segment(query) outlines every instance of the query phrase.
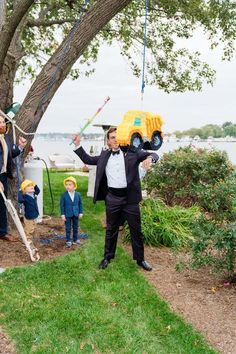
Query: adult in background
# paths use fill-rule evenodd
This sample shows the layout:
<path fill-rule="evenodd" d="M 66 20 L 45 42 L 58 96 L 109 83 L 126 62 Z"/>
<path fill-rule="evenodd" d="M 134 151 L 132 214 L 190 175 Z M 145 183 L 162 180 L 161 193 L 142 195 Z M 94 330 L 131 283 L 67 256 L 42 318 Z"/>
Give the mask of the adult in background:
<path fill-rule="evenodd" d="M 26 144 L 26 140 L 22 137 L 19 138 L 19 145 L 12 144 L 9 139 L 8 135 L 6 133 L 6 125 L 5 118 L 0 115 L 0 186 L 7 198 L 8 188 L 8 178 L 13 178 L 12 173 L 12 167 L 13 161 L 12 159 L 19 155 L 23 150 Z M 13 235 L 8 234 L 7 227 L 7 213 L 5 204 L 1 194 L 0 195 L 0 240 L 6 240 L 4 241 L 14 242 L 18 240 L 12 236 Z"/>
<path fill-rule="evenodd" d="M 116 137 L 116 128 L 110 128 L 107 133 L 107 143 L 110 148 L 109 150 L 103 150 L 99 156 L 89 156 L 80 145 L 80 136 L 74 136 L 73 140 L 76 147 L 75 152 L 85 164 L 97 166 L 94 194 L 94 203 L 98 200 L 105 200 L 106 210 L 106 219 L 107 223 L 105 240 L 104 257 L 99 266 L 100 269 L 105 269 L 109 264 L 110 260 L 114 258 L 115 254 L 119 228 L 121 217 L 125 217 L 128 223 L 130 230 L 133 254 L 133 258 L 139 266 L 148 271 L 153 270 L 144 257 L 144 251 L 143 236 L 141 230 L 141 222 L 139 204 L 142 198 L 139 174 L 139 165 L 142 161 L 144 168 L 148 169 L 152 162 L 158 161 L 158 155 L 142 150 L 135 153 L 130 151 L 123 152 L 118 145 Z"/>

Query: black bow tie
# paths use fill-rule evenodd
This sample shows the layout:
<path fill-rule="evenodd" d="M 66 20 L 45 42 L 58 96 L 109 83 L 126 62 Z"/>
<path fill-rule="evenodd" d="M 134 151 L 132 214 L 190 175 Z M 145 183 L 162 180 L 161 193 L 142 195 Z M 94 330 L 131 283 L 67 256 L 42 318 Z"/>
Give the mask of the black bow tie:
<path fill-rule="evenodd" d="M 117 151 L 111 151 L 112 155 L 116 155 L 117 153 L 117 156 L 120 152 L 120 150 L 115 150 Z"/>

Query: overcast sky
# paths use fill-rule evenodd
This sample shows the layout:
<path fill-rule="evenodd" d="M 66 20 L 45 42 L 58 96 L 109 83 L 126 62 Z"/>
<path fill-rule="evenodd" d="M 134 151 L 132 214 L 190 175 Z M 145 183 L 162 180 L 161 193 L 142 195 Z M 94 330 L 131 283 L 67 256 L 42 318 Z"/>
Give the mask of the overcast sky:
<path fill-rule="evenodd" d="M 88 78 L 82 78 L 75 81 L 65 80 L 57 92 L 49 106 L 38 128 L 38 132 L 76 132 L 85 122 L 87 118 L 91 117 L 102 104 L 108 95 L 112 98 L 95 120 L 94 124 L 104 123 L 119 124 L 124 113 L 129 110 L 141 109 L 160 114 L 166 123 L 163 128 L 164 132 L 172 132 L 176 130 L 185 130 L 192 127 L 200 127 L 208 123 L 220 125 L 226 121 L 236 122 L 236 60 L 235 55 L 231 62 L 221 62 L 219 52 L 209 52 L 206 41 L 200 36 L 190 42 L 190 47 L 202 51 L 204 60 L 209 62 L 217 72 L 215 86 L 205 86 L 203 91 L 199 93 L 174 93 L 168 94 L 161 92 L 157 87 L 146 86 L 143 104 L 141 104 L 141 80 L 134 77 L 124 58 L 119 53 L 118 45 L 103 48 L 96 66 L 96 73 Z M 21 103 L 30 85 L 25 84 L 16 87 L 14 100 Z M 98 128 L 88 127 L 87 132 L 103 132 Z"/>

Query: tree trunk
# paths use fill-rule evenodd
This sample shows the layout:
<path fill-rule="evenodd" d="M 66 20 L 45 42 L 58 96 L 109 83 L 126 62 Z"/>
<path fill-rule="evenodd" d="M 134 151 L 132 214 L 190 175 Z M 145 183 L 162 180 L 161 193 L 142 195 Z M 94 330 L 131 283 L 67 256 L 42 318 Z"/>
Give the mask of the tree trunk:
<path fill-rule="evenodd" d="M 13 90 L 14 80 L 17 68 L 17 63 L 14 56 L 8 55 L 7 55 L 3 68 L 2 72 L 0 75 L 0 108 L 3 110 L 12 103 L 13 97 Z"/>
<path fill-rule="evenodd" d="M 76 22 L 76 23 L 69 34 L 62 43 L 55 53 L 45 65 L 29 91 L 17 116 L 17 121 L 25 132 L 35 132 L 40 121 L 49 104 L 55 93 L 67 76 L 72 66 L 81 55 L 91 41 L 99 32 L 114 16 L 128 5 L 132 0 L 98 0 L 85 15 L 80 23 Z M 31 136 L 28 140 L 28 146 L 30 145 L 32 138 Z"/>

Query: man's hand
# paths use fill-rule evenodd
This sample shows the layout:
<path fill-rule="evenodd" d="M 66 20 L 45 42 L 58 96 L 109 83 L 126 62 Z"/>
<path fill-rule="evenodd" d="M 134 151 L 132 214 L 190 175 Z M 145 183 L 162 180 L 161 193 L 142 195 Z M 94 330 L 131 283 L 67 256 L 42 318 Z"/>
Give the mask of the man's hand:
<path fill-rule="evenodd" d="M 65 215 L 61 215 L 62 220 L 63 220 L 65 223 L 66 219 Z"/>
<path fill-rule="evenodd" d="M 79 146 L 80 144 L 80 135 L 78 134 L 76 135 L 74 135 L 73 138 L 73 142 L 75 146 Z"/>
<path fill-rule="evenodd" d="M 25 138 L 21 137 L 19 137 L 19 147 L 23 149 L 24 149 L 25 145 L 26 147 L 27 141 Z"/>
<path fill-rule="evenodd" d="M 4 191 L 4 187 L 2 183 L 0 181 L 0 188 L 3 192 Z"/>
<path fill-rule="evenodd" d="M 83 214 L 79 214 L 79 218 L 80 220 L 83 216 Z"/>
<path fill-rule="evenodd" d="M 149 170 L 151 168 L 152 162 L 152 158 L 151 156 L 149 157 L 142 162 L 142 168 L 145 170 Z"/>

